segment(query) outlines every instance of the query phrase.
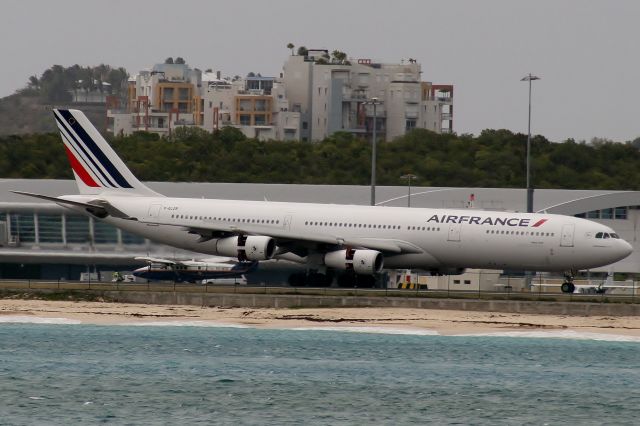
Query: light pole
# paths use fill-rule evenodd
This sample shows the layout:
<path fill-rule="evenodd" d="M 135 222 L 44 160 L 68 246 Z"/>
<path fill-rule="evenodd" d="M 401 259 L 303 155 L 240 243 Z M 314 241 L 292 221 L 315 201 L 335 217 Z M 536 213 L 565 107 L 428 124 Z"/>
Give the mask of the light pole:
<path fill-rule="evenodd" d="M 371 200 L 370 205 L 375 207 L 375 196 L 376 174 L 376 148 L 377 140 L 376 142 L 377 134 L 377 105 L 380 105 L 382 103 L 377 97 L 373 97 L 368 101 L 364 103 L 368 105 L 373 105 L 373 117 L 372 140 L 372 148 L 371 171 Z"/>
<path fill-rule="evenodd" d="M 409 173 L 402 175 L 400 178 L 408 181 L 408 197 L 407 195 L 408 201 L 408 208 L 412 207 L 411 206 L 411 181 L 412 179 L 416 179 L 418 177 L 414 174 Z"/>
<path fill-rule="evenodd" d="M 528 132 L 526 152 L 526 181 L 527 195 L 526 199 L 527 205 L 527 213 L 533 213 L 533 197 L 534 191 L 533 187 L 531 183 L 530 172 L 531 131 L 531 101 L 532 85 L 532 81 L 541 79 L 540 78 L 529 73 L 529 74 L 521 79 L 521 81 L 529 81 L 528 115 Z"/>

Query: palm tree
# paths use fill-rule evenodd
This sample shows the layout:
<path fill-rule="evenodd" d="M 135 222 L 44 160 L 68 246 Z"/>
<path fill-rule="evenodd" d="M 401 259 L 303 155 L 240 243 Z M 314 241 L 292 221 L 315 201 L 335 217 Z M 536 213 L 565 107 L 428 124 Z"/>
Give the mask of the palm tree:
<path fill-rule="evenodd" d="M 33 75 L 29 77 L 28 87 L 34 89 L 38 90 L 40 85 L 40 83 L 36 75 Z"/>
<path fill-rule="evenodd" d="M 291 50 L 291 54 L 293 57 L 294 53 L 294 49 L 295 47 L 293 43 L 288 43 L 287 46 L 287 48 Z"/>

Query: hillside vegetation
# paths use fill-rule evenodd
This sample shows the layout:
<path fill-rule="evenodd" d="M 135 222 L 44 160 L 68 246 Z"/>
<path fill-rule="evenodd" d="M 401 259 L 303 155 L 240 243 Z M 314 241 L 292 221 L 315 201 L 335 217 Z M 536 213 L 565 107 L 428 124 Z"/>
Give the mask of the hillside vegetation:
<path fill-rule="evenodd" d="M 83 67 L 75 65 L 66 68 L 59 65 L 55 65 L 44 71 L 40 77 L 30 76 L 24 87 L 12 95 L 0 99 L 0 135 L 52 132 L 56 130 L 51 111 L 52 107 L 72 107 L 81 108 L 89 118 L 94 123 L 101 129 L 105 125 L 106 107 L 104 103 L 90 102 L 89 94 L 110 95 L 122 97 L 125 91 L 128 74 L 124 68 L 114 68 L 108 65 L 102 64 L 94 67 Z"/>
<path fill-rule="evenodd" d="M 214 134 L 197 129 L 177 129 L 171 139 L 160 139 L 154 134 L 141 133 L 113 139 L 112 145 L 139 178 L 148 181 L 248 182 L 259 183 L 347 184 L 367 185 L 370 178 L 370 143 L 340 132 L 320 143 L 285 142 L 277 141 L 261 142 L 246 138 L 236 129 L 225 128 Z M 419 176 L 414 184 L 424 186 L 524 187 L 526 136 L 505 130 L 487 130 L 477 137 L 466 135 L 441 135 L 425 130 L 418 129 L 392 142 L 380 143 L 378 153 L 378 184 L 383 185 L 403 185 L 400 175 L 410 172 Z M 535 187 L 543 188 L 640 190 L 640 155 L 635 142 L 617 143 L 606 141 L 552 143 L 539 135 L 532 139 L 532 174 Z M 58 134 L 48 133 L 0 137 L 0 178 L 73 178 Z"/>

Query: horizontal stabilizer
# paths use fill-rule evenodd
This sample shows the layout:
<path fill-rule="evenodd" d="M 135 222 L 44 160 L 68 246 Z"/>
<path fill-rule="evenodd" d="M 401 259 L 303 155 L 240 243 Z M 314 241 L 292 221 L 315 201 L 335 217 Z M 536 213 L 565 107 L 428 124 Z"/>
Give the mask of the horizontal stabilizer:
<path fill-rule="evenodd" d="M 63 198 L 56 197 L 40 194 L 13 190 L 12 193 L 41 199 L 53 202 L 63 206 L 68 206 L 79 207 L 98 217 L 103 218 L 107 216 L 117 217 L 122 219 L 135 220 L 114 207 L 104 200 L 98 199 L 88 203 L 70 200 Z"/>

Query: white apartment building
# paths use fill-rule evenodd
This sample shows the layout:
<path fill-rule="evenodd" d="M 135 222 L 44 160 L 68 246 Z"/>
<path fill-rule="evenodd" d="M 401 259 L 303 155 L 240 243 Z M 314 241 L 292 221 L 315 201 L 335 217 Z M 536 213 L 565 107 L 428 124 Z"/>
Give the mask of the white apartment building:
<path fill-rule="evenodd" d="M 185 64 L 157 64 L 150 70 L 142 71 L 129 81 L 127 108 L 116 107 L 108 109 L 107 116 L 109 121 L 108 130 L 115 134 L 130 134 L 136 131 L 146 131 L 168 136 L 178 126 L 196 126 L 211 132 L 226 126 L 236 127 L 248 137 L 263 140 L 299 140 L 300 114 L 289 111 L 288 103 L 284 97 L 284 89 L 271 77 L 251 76 L 234 80 L 221 78 L 220 72 L 203 72 L 197 69 L 192 69 Z"/>
<path fill-rule="evenodd" d="M 283 67 L 283 85 L 292 110 L 301 112 L 302 128 L 302 140 L 319 141 L 339 130 L 364 135 L 372 133 L 374 110 L 371 100 L 376 97 L 379 103 L 375 109 L 377 134 L 389 141 L 416 127 L 425 128 L 439 133 L 452 131 L 453 115 L 453 85 L 437 85 L 421 81 L 421 65 L 412 60 L 407 63 L 395 64 L 378 63 L 365 59 L 342 63 L 321 63 L 316 60 L 329 52 L 322 50 L 310 50 L 307 56 L 291 55 Z"/>
<path fill-rule="evenodd" d="M 264 77 L 250 73 L 246 78 L 222 78 L 220 72 L 203 72 L 183 64 L 157 64 L 150 70 L 142 71 L 130 80 L 126 108 L 113 107 L 108 110 L 109 130 L 115 134 L 130 134 L 135 131 L 149 131 L 168 137 L 177 126 L 196 126 L 211 132 L 226 126 L 236 127 L 248 137 L 263 140 L 290 140 L 319 141 L 340 130 L 367 137 L 372 135 L 375 112 L 377 135 L 382 139 L 391 140 L 414 128 L 424 128 L 440 133 L 453 132 L 453 85 L 437 85 L 421 81 L 421 65 L 412 60 L 398 64 L 377 63 L 365 58 L 339 63 L 327 61 L 327 50 L 310 50 L 306 56 L 291 55 L 285 63 L 280 78 Z M 375 109 L 371 102 L 373 98 L 377 98 Z"/>
<path fill-rule="evenodd" d="M 219 73 L 215 75 L 204 75 L 203 80 L 203 107 L 204 119 L 201 127 L 208 131 L 214 131 L 225 126 L 233 126 L 242 131 L 247 137 L 262 140 L 300 140 L 300 112 L 289 111 L 289 104 L 284 95 L 284 88 L 275 78 L 256 76 L 252 76 L 234 81 L 221 79 Z"/>

